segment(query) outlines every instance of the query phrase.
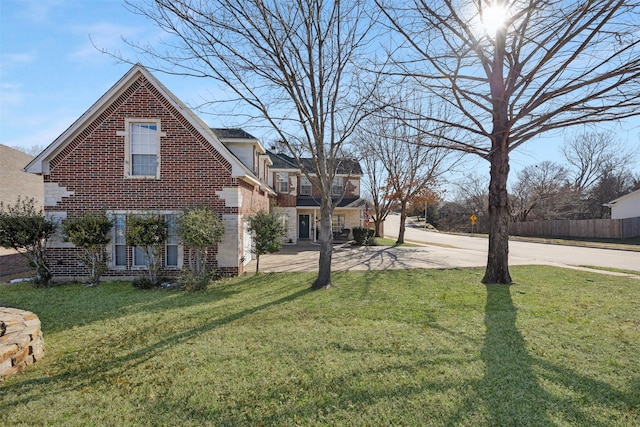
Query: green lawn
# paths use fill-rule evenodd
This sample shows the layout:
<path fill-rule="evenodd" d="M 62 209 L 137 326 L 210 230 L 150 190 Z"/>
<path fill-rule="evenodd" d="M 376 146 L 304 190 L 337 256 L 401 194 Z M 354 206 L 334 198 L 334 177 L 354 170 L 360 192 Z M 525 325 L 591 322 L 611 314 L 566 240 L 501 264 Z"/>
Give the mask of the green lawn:
<path fill-rule="evenodd" d="M 0 385 L 0 425 L 191 426 L 435 425 L 450 426 L 640 426 L 640 280 L 546 267 L 512 267 L 515 286 L 482 286 L 482 269 L 382 271 L 334 274 L 335 289 L 316 291 L 308 290 L 314 274 L 267 274 L 224 280 L 201 292 L 141 291 L 124 282 L 105 283 L 93 289 L 71 284 L 48 289 L 35 289 L 26 284 L 0 286 L 0 305 L 17 306 L 37 313 L 42 321 L 46 346 L 45 358 Z"/>

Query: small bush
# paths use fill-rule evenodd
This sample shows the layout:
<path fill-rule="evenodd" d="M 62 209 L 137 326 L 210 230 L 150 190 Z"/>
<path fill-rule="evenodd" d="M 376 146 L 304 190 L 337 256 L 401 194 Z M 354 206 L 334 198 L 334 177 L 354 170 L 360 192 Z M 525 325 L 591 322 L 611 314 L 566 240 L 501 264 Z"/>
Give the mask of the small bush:
<path fill-rule="evenodd" d="M 0 201 L 0 247 L 14 249 L 28 260 L 29 266 L 35 269 L 36 275 L 33 281 L 34 287 L 46 287 L 50 285 L 53 276 L 47 258 L 47 239 L 55 233 L 57 225 L 45 216 L 42 210 L 36 211 L 34 199 L 22 199 L 18 198 L 15 205 L 5 205 Z"/>
<path fill-rule="evenodd" d="M 357 245 L 373 245 L 374 243 L 375 230 L 367 228 L 361 227 L 353 227 L 353 234 Z"/>
<path fill-rule="evenodd" d="M 99 214 L 86 214 L 78 217 L 66 219 L 63 223 L 63 228 L 65 235 L 65 240 L 70 242 L 82 250 L 78 260 L 88 269 L 88 285 L 93 286 L 98 285 L 101 277 L 107 269 L 107 264 L 109 256 L 106 250 L 106 246 L 110 240 L 110 231 L 114 222 L 103 213 Z"/>
<path fill-rule="evenodd" d="M 157 283 L 156 283 L 146 276 L 136 278 L 132 281 L 132 285 L 136 288 L 141 289 L 152 289 L 158 287 Z"/>
<path fill-rule="evenodd" d="M 178 283 L 183 290 L 190 291 L 197 291 L 205 289 L 209 284 L 212 280 L 216 280 L 220 278 L 220 275 L 215 271 L 209 271 L 204 274 L 200 273 L 194 273 L 189 270 L 182 271 L 178 280 Z"/>

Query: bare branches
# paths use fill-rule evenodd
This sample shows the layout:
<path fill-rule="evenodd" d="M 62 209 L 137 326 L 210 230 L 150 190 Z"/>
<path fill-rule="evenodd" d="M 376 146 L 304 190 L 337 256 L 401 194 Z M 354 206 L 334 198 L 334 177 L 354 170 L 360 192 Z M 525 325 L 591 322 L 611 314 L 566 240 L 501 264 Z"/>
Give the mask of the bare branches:
<path fill-rule="evenodd" d="M 461 140 L 451 141 L 451 148 L 478 153 L 486 152 L 494 118 L 493 104 L 496 100 L 490 90 L 490 81 L 504 69 L 502 101 L 508 104 L 506 127 L 509 131 L 509 150 L 514 149 L 541 132 L 594 122 L 613 121 L 640 114 L 640 42 L 636 25 L 640 20 L 640 6 L 636 1 L 610 0 L 570 3 L 558 0 L 517 0 L 508 2 L 510 15 L 506 23 L 504 51 L 496 51 L 496 39 L 479 28 L 479 17 L 482 13 L 482 2 L 414 0 L 410 6 L 396 6 L 395 2 L 375 1 L 383 9 L 388 25 L 396 31 L 404 44 L 396 50 L 398 73 L 414 79 L 431 94 L 435 94 L 457 111 L 453 120 L 439 115 L 425 117 L 462 129 Z M 473 148 L 468 146 L 468 135 L 483 135 L 486 140 L 472 141 Z M 496 55 L 502 55 L 505 62 L 492 63 Z"/>
<path fill-rule="evenodd" d="M 375 78 L 369 78 L 360 61 L 373 41 L 375 15 L 364 0 L 156 0 L 146 4 L 128 3 L 131 9 L 148 17 L 170 36 L 162 51 L 147 45 L 135 45 L 141 55 L 156 62 L 157 68 L 167 72 L 206 78 L 216 81 L 254 111 L 256 117 L 269 124 L 299 163 L 301 153 L 311 157 L 319 188 L 322 195 L 320 273 L 317 282 L 320 286 L 328 285 L 330 280 L 331 242 L 332 182 L 345 145 L 361 121 L 371 110 L 370 99 L 377 82 Z"/>

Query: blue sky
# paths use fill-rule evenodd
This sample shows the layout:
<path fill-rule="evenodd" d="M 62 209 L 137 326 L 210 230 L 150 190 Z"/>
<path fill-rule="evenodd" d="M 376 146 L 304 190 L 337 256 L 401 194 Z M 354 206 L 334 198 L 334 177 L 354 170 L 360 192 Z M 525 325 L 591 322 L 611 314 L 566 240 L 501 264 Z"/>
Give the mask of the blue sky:
<path fill-rule="evenodd" d="M 47 146 L 80 116 L 131 67 L 127 64 L 117 63 L 113 58 L 98 51 L 91 42 L 104 49 L 121 52 L 124 57 L 136 58 L 121 37 L 134 41 L 152 42 L 162 37 L 162 33 L 147 19 L 129 12 L 119 0 L 0 0 L 0 143 L 11 146 Z M 529 142 L 512 154 L 512 180 L 517 171 L 526 165 L 548 160 L 561 161 L 558 148 L 566 135 L 556 134 Z M 154 73 L 167 87 L 188 105 L 198 104 L 214 87 L 212 81 Z M 617 125 L 607 125 L 620 139 L 631 147 L 640 149 L 640 119 Z M 208 124 L 215 127 L 237 126 L 230 122 L 229 116 L 200 115 Z M 478 161 L 471 164 L 482 176 L 488 171 L 488 162 Z M 248 130 L 268 145 L 269 137 L 258 128 Z"/>

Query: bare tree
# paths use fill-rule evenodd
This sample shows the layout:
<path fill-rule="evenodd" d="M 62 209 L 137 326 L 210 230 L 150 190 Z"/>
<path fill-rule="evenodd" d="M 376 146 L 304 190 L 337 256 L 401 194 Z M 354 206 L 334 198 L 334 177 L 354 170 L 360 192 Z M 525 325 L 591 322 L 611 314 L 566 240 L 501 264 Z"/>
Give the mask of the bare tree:
<path fill-rule="evenodd" d="M 392 198 L 388 196 L 387 187 L 387 174 L 383 162 L 374 149 L 374 145 L 377 138 L 363 128 L 355 135 L 354 144 L 356 150 L 359 154 L 359 157 L 364 166 L 364 180 L 362 184 L 368 194 L 368 197 L 372 203 L 372 208 L 369 212 L 371 219 L 374 223 L 375 231 L 375 237 L 382 237 L 381 228 L 388 215 L 393 209 L 395 202 Z"/>
<path fill-rule="evenodd" d="M 622 171 L 606 171 L 600 179 L 591 187 L 587 193 L 585 209 L 588 213 L 589 218 L 605 218 L 610 216 L 610 207 L 604 206 L 609 202 L 625 195 L 634 190 L 634 182 L 633 175 L 629 172 L 624 170 Z"/>
<path fill-rule="evenodd" d="M 479 155 L 490 161 L 489 206 L 490 220 L 488 258 L 483 283 L 511 283 L 508 261 L 508 234 L 509 208 L 507 188 L 510 152 L 542 133 L 578 125 L 619 120 L 640 114 L 640 41 L 637 24 L 640 20 L 640 3 L 627 0 L 595 0 L 587 2 L 569 2 L 562 0 L 416 0 L 400 3 L 384 0 L 375 0 L 386 17 L 388 24 L 404 43 L 393 50 L 398 74 L 422 84 L 424 93 L 438 97 L 457 111 L 456 115 L 428 114 L 429 120 L 460 129 L 462 134 L 444 144 L 449 148 Z M 489 29 L 490 17 L 499 17 L 493 28 Z"/>
<path fill-rule="evenodd" d="M 33 145 L 29 147 L 25 147 L 17 145 L 11 146 L 11 148 L 12 148 L 27 154 L 31 156 L 36 156 L 46 148 L 46 146 L 42 145 Z"/>
<path fill-rule="evenodd" d="M 555 219 L 560 219 L 569 201 L 573 201 L 573 198 L 568 196 L 574 193 L 569 185 L 568 171 L 560 164 L 550 161 L 544 162 L 526 167 L 518 173 L 517 180 L 511 190 L 511 206 L 512 218 L 516 221 L 527 221 L 530 215 L 540 220 Z"/>
<path fill-rule="evenodd" d="M 370 20 L 371 6 L 360 0 L 225 0 L 209 1 L 187 0 L 155 0 L 146 6 L 133 2 L 128 4 L 133 11 L 147 16 L 160 28 L 171 36 L 164 50 L 137 44 L 141 53 L 157 61 L 156 68 L 166 72 L 212 79 L 220 83 L 243 104 L 272 127 L 301 165 L 300 153 L 311 156 L 321 200 L 320 254 L 318 275 L 312 287 L 319 288 L 331 285 L 332 232 L 331 217 L 335 203 L 332 199 L 332 181 L 344 152 L 344 145 L 365 115 L 370 104 L 371 87 L 376 83 L 357 64 L 371 49 L 373 25 Z"/>
<path fill-rule="evenodd" d="M 404 237 L 408 206 L 418 199 L 429 197 L 432 191 L 437 185 L 439 178 L 449 169 L 448 158 L 449 151 L 436 147 L 431 147 L 422 140 L 425 134 L 422 130 L 428 126 L 408 127 L 405 120 L 394 117 L 383 116 L 370 117 L 366 131 L 371 135 L 370 139 L 371 143 L 369 148 L 372 155 L 378 158 L 385 171 L 386 183 L 381 188 L 389 200 L 396 203 L 400 209 L 400 223 L 397 244 L 404 244 Z"/>
<path fill-rule="evenodd" d="M 477 172 L 472 172 L 467 174 L 456 182 L 453 202 L 459 208 L 458 215 L 450 213 L 443 223 L 446 228 L 450 230 L 454 230 L 463 232 L 470 229 L 470 215 L 476 215 L 476 223 L 474 229 L 483 233 L 487 232 L 488 204 L 487 177 Z"/>
<path fill-rule="evenodd" d="M 586 191 L 606 175 L 611 175 L 626 170 L 636 162 L 640 153 L 636 150 L 626 149 L 620 142 L 615 140 L 612 133 L 598 132 L 580 134 L 565 143 L 562 148 L 562 152 L 570 168 L 574 188 L 581 192 Z"/>

